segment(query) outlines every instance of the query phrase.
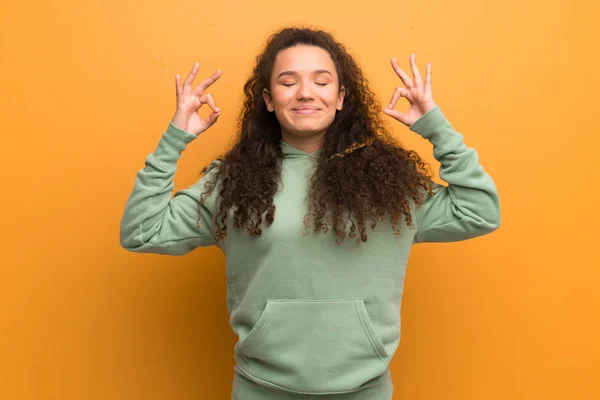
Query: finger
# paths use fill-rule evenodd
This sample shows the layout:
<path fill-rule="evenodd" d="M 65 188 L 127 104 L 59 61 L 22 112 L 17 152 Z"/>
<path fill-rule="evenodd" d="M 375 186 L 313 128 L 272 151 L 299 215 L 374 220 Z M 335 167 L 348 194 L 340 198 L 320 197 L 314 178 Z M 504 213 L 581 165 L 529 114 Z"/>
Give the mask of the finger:
<path fill-rule="evenodd" d="M 206 94 L 199 97 L 201 105 L 202 104 L 208 104 L 214 113 L 219 113 L 220 109 L 217 107 L 213 97 L 212 94 Z"/>
<path fill-rule="evenodd" d="M 389 109 L 393 109 L 396 105 L 400 97 L 407 97 L 409 93 L 408 89 L 400 87 L 397 87 L 393 94 L 388 107 Z"/>
<path fill-rule="evenodd" d="M 194 89 L 193 93 L 197 95 L 201 95 L 205 90 L 217 81 L 222 74 L 222 70 L 217 70 L 212 76 L 203 81 Z"/>
<path fill-rule="evenodd" d="M 406 125 L 408 125 L 408 115 L 407 115 L 396 110 L 389 109 L 385 109 L 383 112 L 393 118 Z"/>
<path fill-rule="evenodd" d="M 192 84 L 196 76 L 199 69 L 199 64 L 197 61 L 192 68 L 185 82 L 184 87 L 191 87 Z"/>
<path fill-rule="evenodd" d="M 425 91 L 427 92 L 431 92 L 432 90 L 432 83 L 431 68 L 432 64 L 430 63 L 427 65 L 426 72 Z"/>
<path fill-rule="evenodd" d="M 178 96 L 182 93 L 181 80 L 180 76 L 178 75 L 175 76 L 176 91 L 176 95 Z"/>
<path fill-rule="evenodd" d="M 411 88 L 414 87 L 414 84 L 410 77 L 399 67 L 395 58 L 392 58 L 392 66 L 398 76 L 399 76 L 403 83 L 407 88 Z"/>
<path fill-rule="evenodd" d="M 216 123 L 220 115 L 220 112 L 214 112 L 210 114 L 204 121 L 206 125 L 207 129 L 209 128 Z"/>
<path fill-rule="evenodd" d="M 423 81 L 415 61 L 415 55 L 411 53 L 410 59 L 410 63 L 413 74 L 416 87 L 419 88 L 423 87 Z"/>

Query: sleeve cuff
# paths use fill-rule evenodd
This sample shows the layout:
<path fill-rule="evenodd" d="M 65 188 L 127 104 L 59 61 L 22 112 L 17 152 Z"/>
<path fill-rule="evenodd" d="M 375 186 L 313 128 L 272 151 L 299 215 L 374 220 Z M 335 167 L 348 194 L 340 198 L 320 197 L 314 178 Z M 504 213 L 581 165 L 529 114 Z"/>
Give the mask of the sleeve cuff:
<path fill-rule="evenodd" d="M 197 138 L 197 136 L 181 129 L 176 127 L 171 121 L 158 144 L 156 149 L 152 155 L 155 160 L 164 165 L 174 165 L 180 157 L 182 152 L 184 151 L 188 144 Z"/>
<path fill-rule="evenodd" d="M 426 113 L 418 119 L 410 126 L 410 130 L 411 130 L 419 134 L 425 138 L 429 139 L 438 129 L 440 125 L 449 125 L 449 123 L 442 112 L 439 106 L 436 105 L 435 107 Z"/>
<path fill-rule="evenodd" d="M 462 135 L 455 131 L 438 106 L 437 106 L 422 116 L 410 126 L 410 130 L 417 133 L 432 143 L 440 150 L 456 140 L 457 137 L 462 137 Z"/>

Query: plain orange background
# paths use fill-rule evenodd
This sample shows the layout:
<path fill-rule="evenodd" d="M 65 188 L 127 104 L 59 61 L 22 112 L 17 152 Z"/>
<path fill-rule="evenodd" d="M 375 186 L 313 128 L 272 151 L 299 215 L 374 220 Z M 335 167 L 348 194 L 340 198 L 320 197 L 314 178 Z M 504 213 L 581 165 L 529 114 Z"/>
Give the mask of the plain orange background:
<path fill-rule="evenodd" d="M 0 291 L 0 399 L 229 399 L 235 337 L 228 326 L 224 258 L 217 248 L 198 249 L 183 257 L 132 254 L 119 246 L 119 222 L 136 173 L 159 140 L 175 109 L 174 74 L 186 76 L 194 61 L 200 61 L 202 78 L 221 68 L 224 74 L 212 92 L 222 110 L 222 119 L 184 152 L 176 178 L 177 189 L 193 184 L 205 164 L 226 149 L 235 132 L 243 85 L 268 34 L 287 24 L 307 24 L 332 31 L 357 59 L 379 98 L 386 103 L 399 82 L 388 62 L 395 55 L 406 68 L 412 51 L 422 69 L 432 61 L 434 98 L 499 186 L 503 226 L 494 234 L 461 243 L 415 245 L 409 264 L 402 314 L 402 340 L 392 364 L 396 400 L 535 399 L 600 399 L 600 260 L 598 256 L 598 137 L 600 8 L 597 1 L 457 0 L 347 2 L 340 0 L 311 2 L 253 1 L 122 1 L 86 2 L 46 1 L 0 3 L 0 106 L 2 129 L 2 245 Z M 410 148 L 415 149 L 437 169 L 430 144 L 390 119 L 393 132 Z"/>

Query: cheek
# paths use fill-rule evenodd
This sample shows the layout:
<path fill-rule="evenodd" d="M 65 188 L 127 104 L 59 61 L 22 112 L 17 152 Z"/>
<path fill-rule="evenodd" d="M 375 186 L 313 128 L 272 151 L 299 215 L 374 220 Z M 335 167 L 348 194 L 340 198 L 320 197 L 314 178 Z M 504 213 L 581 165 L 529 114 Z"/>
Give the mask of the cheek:
<path fill-rule="evenodd" d="M 337 105 L 339 92 L 337 91 L 339 90 L 328 90 L 326 94 L 322 98 L 326 101 L 329 106 L 334 107 Z"/>
<path fill-rule="evenodd" d="M 272 97 L 272 102 L 275 107 L 279 107 L 284 106 L 289 103 L 293 96 L 290 91 L 284 91 L 278 90 L 273 92 Z"/>

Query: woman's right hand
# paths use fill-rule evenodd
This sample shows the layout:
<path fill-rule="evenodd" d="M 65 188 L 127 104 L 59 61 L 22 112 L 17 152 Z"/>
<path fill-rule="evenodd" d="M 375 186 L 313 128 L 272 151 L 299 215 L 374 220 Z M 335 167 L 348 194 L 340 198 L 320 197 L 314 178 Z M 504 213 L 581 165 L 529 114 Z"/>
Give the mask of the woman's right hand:
<path fill-rule="evenodd" d="M 198 135 L 212 126 L 217 120 L 220 115 L 220 109 L 217 107 L 211 94 L 204 93 L 212 84 L 218 80 L 221 75 L 220 69 L 209 78 L 203 81 L 194 89 L 191 87 L 199 69 L 199 64 L 195 63 L 190 73 L 182 85 L 180 76 L 176 74 L 176 83 L 177 105 L 176 111 L 171 122 L 180 129 L 196 135 Z M 208 104 L 213 111 L 207 118 L 202 119 L 198 113 L 199 109 L 204 104 Z"/>

